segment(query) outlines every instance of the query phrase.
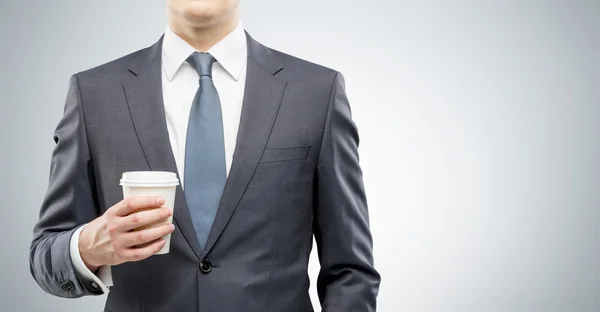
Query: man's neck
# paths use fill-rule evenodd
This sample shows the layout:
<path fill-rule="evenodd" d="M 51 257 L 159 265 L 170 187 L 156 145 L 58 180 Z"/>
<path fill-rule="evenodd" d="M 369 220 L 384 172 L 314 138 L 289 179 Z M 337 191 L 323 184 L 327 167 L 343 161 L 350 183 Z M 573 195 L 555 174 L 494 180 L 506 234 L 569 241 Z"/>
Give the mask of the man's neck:
<path fill-rule="evenodd" d="M 224 23 L 211 25 L 206 27 L 196 27 L 178 22 L 175 18 L 170 18 L 168 24 L 172 31 L 198 51 L 205 52 L 228 35 L 236 28 L 239 23 L 239 16 L 234 16 L 233 18 L 228 19 Z"/>

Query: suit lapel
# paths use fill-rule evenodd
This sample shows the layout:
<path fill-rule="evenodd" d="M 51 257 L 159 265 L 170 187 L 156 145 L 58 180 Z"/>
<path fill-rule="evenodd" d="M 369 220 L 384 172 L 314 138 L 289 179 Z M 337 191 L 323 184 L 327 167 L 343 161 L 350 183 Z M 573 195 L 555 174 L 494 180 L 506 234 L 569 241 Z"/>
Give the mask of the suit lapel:
<path fill-rule="evenodd" d="M 280 106 L 286 83 L 275 76 L 282 68 L 281 63 L 272 52 L 247 35 L 248 54 L 245 89 L 240 123 L 230 173 L 228 177 L 214 222 L 201 257 L 205 256 L 213 246 L 225 228 L 241 199 L 255 171 L 266 145 Z"/>
<path fill-rule="evenodd" d="M 162 90 L 161 71 L 162 38 L 155 45 L 141 52 L 137 59 L 133 62 L 123 78 L 123 86 L 134 126 L 148 164 L 152 171 L 166 171 L 178 173 L 168 135 L 165 114 Z M 184 195 L 182 187 L 177 186 L 174 211 L 174 219 L 190 246 L 199 258 L 201 253 Z"/>

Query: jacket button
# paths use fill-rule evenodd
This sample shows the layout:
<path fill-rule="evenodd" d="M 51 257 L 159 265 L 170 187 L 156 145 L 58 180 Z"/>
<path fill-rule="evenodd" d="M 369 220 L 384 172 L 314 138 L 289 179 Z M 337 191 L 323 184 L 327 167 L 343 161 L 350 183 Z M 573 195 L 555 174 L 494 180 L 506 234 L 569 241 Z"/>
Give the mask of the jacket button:
<path fill-rule="evenodd" d="M 202 259 L 200 263 L 200 271 L 205 274 L 209 273 L 212 269 L 212 265 L 210 261 L 206 259 Z"/>
<path fill-rule="evenodd" d="M 75 288 L 75 286 L 72 281 L 68 281 L 61 283 L 61 289 L 68 292 L 73 291 Z"/>

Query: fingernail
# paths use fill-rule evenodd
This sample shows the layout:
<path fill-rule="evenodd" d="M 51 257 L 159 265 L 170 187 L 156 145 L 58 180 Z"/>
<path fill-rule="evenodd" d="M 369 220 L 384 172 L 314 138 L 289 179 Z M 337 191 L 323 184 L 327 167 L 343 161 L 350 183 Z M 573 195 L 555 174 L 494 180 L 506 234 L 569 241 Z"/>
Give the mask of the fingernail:
<path fill-rule="evenodd" d="M 163 205 L 164 203 L 164 199 L 161 197 L 157 197 L 156 199 L 156 203 L 159 205 Z"/>

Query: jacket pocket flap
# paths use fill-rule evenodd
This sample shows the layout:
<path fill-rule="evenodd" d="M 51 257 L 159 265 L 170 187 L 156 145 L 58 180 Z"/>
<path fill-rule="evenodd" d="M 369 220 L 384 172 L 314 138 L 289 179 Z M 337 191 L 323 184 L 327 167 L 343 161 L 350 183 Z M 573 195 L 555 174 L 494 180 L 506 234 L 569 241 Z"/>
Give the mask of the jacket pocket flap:
<path fill-rule="evenodd" d="M 287 147 L 275 148 L 267 148 L 264 152 L 262 157 L 259 163 L 267 163 L 288 161 L 297 160 L 302 160 L 306 159 L 311 146 L 309 145 L 304 145 L 300 146 Z"/>

